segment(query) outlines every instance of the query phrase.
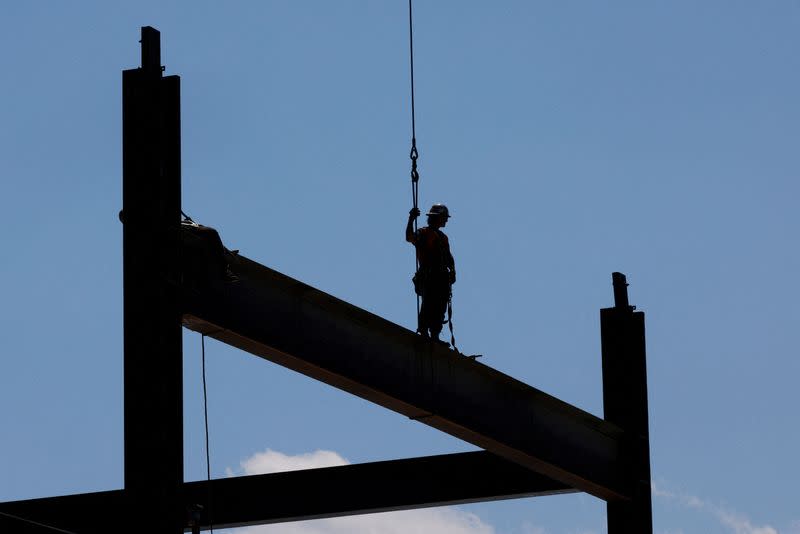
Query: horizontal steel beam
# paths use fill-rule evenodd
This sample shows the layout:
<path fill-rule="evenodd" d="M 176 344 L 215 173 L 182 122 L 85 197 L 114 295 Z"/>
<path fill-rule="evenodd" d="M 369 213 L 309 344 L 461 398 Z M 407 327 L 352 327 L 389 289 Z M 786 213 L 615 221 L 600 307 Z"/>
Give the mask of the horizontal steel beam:
<path fill-rule="evenodd" d="M 398 460 L 224 479 L 212 480 L 212 503 L 213 527 L 222 528 L 334 517 L 505 499 L 550 495 L 577 491 L 484 451 Z M 208 482 L 185 483 L 185 498 L 188 503 L 201 503 L 207 510 Z M 202 526 L 209 526 L 206 517 Z"/>
<path fill-rule="evenodd" d="M 475 502 L 569 493 L 575 490 L 484 451 L 480 451 L 277 473 L 212 480 L 210 494 L 208 481 L 187 482 L 183 486 L 184 509 L 200 504 L 205 511 L 199 523 L 204 529 L 210 526 L 209 518 L 217 528 L 274 523 Z M 143 513 L 132 509 L 123 490 L 0 503 L 0 532 L 53 533 L 52 527 L 77 534 L 105 533 L 126 522 L 128 515 Z"/>
<path fill-rule="evenodd" d="M 126 507 L 125 490 L 107 491 L 0 503 L 0 532 L 34 534 L 54 534 L 60 531 L 77 534 L 99 534 L 115 530 L 117 526 L 126 524 L 126 514 L 135 513 Z"/>
<path fill-rule="evenodd" d="M 231 261 L 231 268 L 241 280 L 237 283 L 188 283 L 184 300 L 184 326 L 351 393 L 457 437 L 566 485 L 608 500 L 629 499 L 631 492 L 630 482 L 624 475 L 623 441 L 626 436 L 618 427 L 489 367 L 437 344 L 431 343 L 411 331 L 241 256 Z"/>

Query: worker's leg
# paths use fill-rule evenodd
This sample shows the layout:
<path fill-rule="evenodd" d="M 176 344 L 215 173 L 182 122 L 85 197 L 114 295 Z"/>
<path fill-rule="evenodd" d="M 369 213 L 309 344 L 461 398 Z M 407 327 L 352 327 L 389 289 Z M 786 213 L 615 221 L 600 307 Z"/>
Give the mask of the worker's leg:
<path fill-rule="evenodd" d="M 448 292 L 449 288 L 439 286 L 433 291 L 429 300 L 429 326 L 432 338 L 437 339 L 443 327 L 448 299 Z"/>
<path fill-rule="evenodd" d="M 424 288 L 421 297 L 421 303 L 418 321 L 418 330 L 420 334 L 426 337 L 430 337 L 430 300 L 428 297 L 428 293 Z"/>
<path fill-rule="evenodd" d="M 422 306 L 420 316 L 420 320 L 422 327 L 421 331 L 434 339 L 437 339 L 442 329 L 449 293 L 449 285 L 447 284 L 446 273 L 442 275 L 436 273 L 427 275 L 424 287 Z"/>

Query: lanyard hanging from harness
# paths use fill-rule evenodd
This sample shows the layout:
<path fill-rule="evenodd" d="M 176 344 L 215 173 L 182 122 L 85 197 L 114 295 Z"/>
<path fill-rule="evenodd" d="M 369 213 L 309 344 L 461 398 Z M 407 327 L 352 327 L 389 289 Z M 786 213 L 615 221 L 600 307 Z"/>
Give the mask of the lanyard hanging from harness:
<path fill-rule="evenodd" d="M 411 118 L 412 134 L 410 154 L 411 164 L 412 200 L 414 209 L 418 209 L 419 177 L 420 179 L 417 163 L 419 157 L 419 153 L 416 144 L 415 101 L 414 66 L 413 33 L 413 21 L 412 0 L 409 0 L 409 46 L 410 68 L 411 98 Z M 452 320 L 452 284 L 448 282 L 447 322 L 451 336 L 451 345 L 454 350 L 458 352 L 455 341 Z M 416 301 L 418 328 L 418 332 L 422 331 L 419 325 L 420 319 L 420 295 L 417 291 Z M 415 253 L 416 261 L 416 273 L 419 273 L 419 259 Z M 414 221 L 414 233 L 417 234 L 418 229 L 416 219 Z"/>

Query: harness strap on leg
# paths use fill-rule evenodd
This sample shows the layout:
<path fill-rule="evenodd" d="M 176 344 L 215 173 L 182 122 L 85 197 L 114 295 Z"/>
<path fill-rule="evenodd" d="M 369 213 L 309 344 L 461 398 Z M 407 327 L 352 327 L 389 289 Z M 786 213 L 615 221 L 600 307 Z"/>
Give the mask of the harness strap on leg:
<path fill-rule="evenodd" d="M 451 335 L 451 345 L 456 352 L 459 352 L 455 342 L 452 320 L 453 311 L 452 310 L 452 290 L 451 290 L 448 298 L 447 311 L 448 317 L 447 321 Z"/>
<path fill-rule="evenodd" d="M 427 286 L 424 273 L 418 269 L 412 279 L 419 304 L 420 299 L 423 305 L 418 306 L 417 323 L 417 333 L 425 337 L 429 337 L 428 326 L 425 322 L 425 318 L 422 314 L 427 311 L 428 302 L 426 302 L 427 296 Z"/>

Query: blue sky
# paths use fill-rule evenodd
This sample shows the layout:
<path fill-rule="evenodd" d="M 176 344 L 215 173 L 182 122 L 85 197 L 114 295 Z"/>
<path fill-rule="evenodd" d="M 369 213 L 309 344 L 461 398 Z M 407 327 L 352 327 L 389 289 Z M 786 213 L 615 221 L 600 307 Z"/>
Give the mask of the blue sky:
<path fill-rule="evenodd" d="M 611 271 L 627 273 L 632 303 L 647 314 L 654 519 L 656 533 L 796 534 L 800 532 L 798 396 L 798 192 L 800 7 L 795 1 L 491 2 L 418 0 L 414 5 L 421 203 L 446 202 L 454 215 L 447 229 L 460 274 L 454 295 L 456 336 L 464 352 L 485 354 L 484 362 L 593 413 L 602 414 L 598 309 L 612 305 Z M 414 324 L 413 253 L 401 236 L 410 201 L 409 162 L 410 123 L 406 5 L 404 1 L 302 1 L 246 2 L 15 2 L 4 6 L 0 90 L 0 226 L 5 253 L 0 268 L 0 501 L 117 488 L 122 486 L 122 354 L 121 189 L 121 70 L 139 66 L 139 27 L 150 24 L 161 31 L 165 71 L 182 77 L 184 210 L 198 221 L 218 228 L 226 244 L 251 258 L 405 326 Z M 216 477 L 304 465 L 365 461 L 468 450 L 467 444 L 244 353 L 208 342 L 212 471 Z M 326 534 L 335 532 L 604 533 L 604 503 L 585 494 L 269 528 L 273 531 Z M 204 478 L 199 336 L 185 333 L 186 478 Z"/>

